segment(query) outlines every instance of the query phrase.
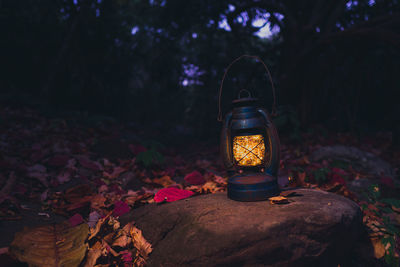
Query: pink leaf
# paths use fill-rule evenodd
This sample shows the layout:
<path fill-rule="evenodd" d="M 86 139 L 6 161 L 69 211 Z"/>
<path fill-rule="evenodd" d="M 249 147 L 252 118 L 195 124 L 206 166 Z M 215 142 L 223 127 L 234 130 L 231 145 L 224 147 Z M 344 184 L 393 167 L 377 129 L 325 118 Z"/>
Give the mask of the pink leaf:
<path fill-rule="evenodd" d="M 113 215 L 118 217 L 129 212 L 130 211 L 130 207 L 124 202 L 123 201 L 119 201 L 114 204 L 114 206 L 115 206 L 113 211 Z"/>
<path fill-rule="evenodd" d="M 76 226 L 82 223 L 83 223 L 83 219 L 81 215 L 78 213 L 77 213 L 68 219 L 69 222 L 72 227 Z"/>
<path fill-rule="evenodd" d="M 120 253 L 122 257 L 122 259 L 124 262 L 128 262 L 129 263 L 133 261 L 132 255 L 131 252 L 127 251 L 129 250 L 123 250 L 125 251 L 121 251 Z"/>
<path fill-rule="evenodd" d="M 194 194 L 192 191 L 184 190 L 173 187 L 168 187 L 170 188 L 164 188 L 160 190 L 155 194 L 154 201 L 158 203 L 163 201 L 170 202 L 176 201 L 182 199 L 188 198 Z"/>
<path fill-rule="evenodd" d="M 101 215 L 96 211 L 94 211 L 89 214 L 88 224 L 90 227 L 94 227 L 99 219 L 101 218 Z"/>
<path fill-rule="evenodd" d="M 192 185 L 200 185 L 205 183 L 206 182 L 202 175 L 197 171 L 193 171 L 192 173 L 188 174 L 184 177 L 184 180 L 188 183 Z"/>

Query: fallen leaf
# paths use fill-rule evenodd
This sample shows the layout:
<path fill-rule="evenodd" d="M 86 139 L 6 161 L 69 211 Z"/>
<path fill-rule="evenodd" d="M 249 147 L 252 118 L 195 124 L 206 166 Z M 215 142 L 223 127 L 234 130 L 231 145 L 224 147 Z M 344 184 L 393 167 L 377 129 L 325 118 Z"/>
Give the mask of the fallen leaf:
<path fill-rule="evenodd" d="M 119 177 L 121 173 L 125 172 L 128 169 L 124 168 L 118 166 L 113 169 L 112 173 L 103 172 L 103 176 L 109 179 L 114 179 Z"/>
<path fill-rule="evenodd" d="M 98 171 L 103 169 L 100 163 L 90 160 L 88 157 L 84 156 L 77 156 L 77 158 L 81 166 L 87 169 L 94 171 Z"/>
<path fill-rule="evenodd" d="M 112 212 L 111 210 L 105 217 L 99 219 L 95 227 L 96 228 L 90 228 L 90 237 L 89 235 L 88 240 L 90 240 L 98 234 L 101 228 L 101 227 L 107 219 L 111 216 Z"/>
<path fill-rule="evenodd" d="M 82 216 L 78 213 L 74 215 L 68 219 L 69 222 L 71 226 L 72 227 L 76 226 L 80 224 L 84 221 Z"/>
<path fill-rule="evenodd" d="M 98 241 L 90 248 L 89 249 L 86 257 L 86 261 L 84 267 L 94 267 L 98 258 L 101 256 L 102 252 L 102 245 L 100 241 Z"/>
<path fill-rule="evenodd" d="M 61 184 L 62 184 L 69 181 L 70 179 L 71 174 L 67 171 L 65 171 L 63 172 L 58 175 L 57 176 L 57 181 Z"/>
<path fill-rule="evenodd" d="M 161 202 L 165 201 L 167 202 L 171 202 L 187 198 L 195 194 L 191 191 L 170 187 L 168 188 L 164 188 L 160 190 L 156 193 L 154 197 L 154 201 L 158 203 Z"/>
<path fill-rule="evenodd" d="M 130 211 L 130 207 L 123 201 L 119 201 L 114 204 L 114 206 L 115 206 L 113 211 L 113 215 L 117 217 L 118 217 L 129 212 Z"/>
<path fill-rule="evenodd" d="M 132 253 L 130 251 L 126 250 L 122 251 L 121 250 L 120 254 L 125 265 L 126 264 L 130 264 L 126 266 L 131 266 L 130 262 L 131 264 L 133 261 Z"/>
<path fill-rule="evenodd" d="M 99 219 L 101 218 L 101 215 L 96 211 L 94 211 L 89 214 L 88 223 L 89 227 L 94 227 Z"/>
<path fill-rule="evenodd" d="M 74 199 L 73 198 L 73 203 L 70 204 L 63 207 L 64 208 L 68 211 L 72 211 L 78 209 L 87 205 L 90 203 L 93 197 L 94 196 L 85 196 L 80 198 Z"/>
<path fill-rule="evenodd" d="M 101 194 L 99 194 L 95 196 L 91 199 L 91 208 L 96 210 L 100 210 L 105 207 L 105 202 L 107 199 Z"/>
<path fill-rule="evenodd" d="M 216 175 L 214 176 L 214 180 L 216 183 L 223 184 L 227 184 L 227 179 L 223 177 Z"/>
<path fill-rule="evenodd" d="M 74 202 L 75 200 L 84 197 L 82 196 L 91 195 L 92 193 L 92 189 L 89 185 L 85 184 L 81 184 L 71 188 L 67 189 L 64 196 L 66 200 L 70 202 Z"/>
<path fill-rule="evenodd" d="M 129 223 L 130 225 L 130 233 L 134 247 L 138 250 L 140 255 L 143 259 L 147 260 L 148 256 L 152 251 L 153 250 L 151 245 L 144 237 L 141 230 Z"/>
<path fill-rule="evenodd" d="M 164 187 L 167 187 L 171 185 L 175 184 L 175 182 L 171 180 L 170 176 L 164 175 L 166 176 L 160 177 L 162 178 L 157 178 L 152 180 L 153 182 L 158 184 Z"/>
<path fill-rule="evenodd" d="M 289 201 L 286 197 L 280 196 L 276 196 L 274 197 L 270 197 L 269 199 L 271 204 L 285 204 L 289 203 Z"/>
<path fill-rule="evenodd" d="M 186 182 L 192 185 L 200 185 L 205 183 L 206 182 L 203 176 L 200 172 L 196 171 L 193 171 L 185 176 L 184 179 Z"/>
<path fill-rule="evenodd" d="M 15 237 L 10 246 L 10 253 L 16 257 L 19 261 L 28 263 L 29 266 L 58 267 L 64 266 L 69 267 L 78 266 L 85 256 L 87 246 L 85 243 L 88 233 L 88 227 L 85 223 L 75 227 L 70 227 L 67 223 L 62 224 L 42 226 L 30 229 L 26 228 L 22 231 L 15 234 Z"/>
<path fill-rule="evenodd" d="M 336 173 L 333 173 L 331 179 L 331 180 L 333 183 L 337 183 L 342 185 L 346 185 L 346 182 L 344 178 L 340 175 Z"/>
<path fill-rule="evenodd" d="M 371 238 L 371 242 L 373 246 L 374 250 L 374 254 L 375 258 L 379 259 L 383 257 L 384 256 L 386 252 L 385 253 L 385 248 L 380 239 L 381 238 L 379 238 L 373 237 L 375 238 Z"/>
<path fill-rule="evenodd" d="M 115 240 L 113 241 L 112 246 L 116 246 L 125 247 L 132 242 L 132 238 L 130 236 L 131 225 L 128 222 L 128 224 L 124 226 L 124 228 L 119 231 L 117 236 Z"/>

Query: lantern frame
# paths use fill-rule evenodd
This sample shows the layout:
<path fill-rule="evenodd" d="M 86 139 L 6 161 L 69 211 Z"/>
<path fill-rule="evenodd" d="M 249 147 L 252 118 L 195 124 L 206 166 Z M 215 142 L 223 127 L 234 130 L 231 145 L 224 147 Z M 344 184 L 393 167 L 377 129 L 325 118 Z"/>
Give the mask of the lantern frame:
<path fill-rule="evenodd" d="M 258 99 L 251 97 L 250 93 L 246 90 L 241 90 L 237 99 L 232 101 L 233 109 L 225 115 L 223 122 L 221 134 L 221 153 L 223 162 L 230 176 L 228 180 L 228 197 L 235 200 L 242 201 L 253 201 L 264 200 L 272 196 L 279 194 L 279 189 L 277 181 L 280 153 L 280 144 L 278 135 L 275 127 L 268 112 L 258 104 Z M 264 155 L 260 164 L 255 165 L 239 166 L 235 161 L 233 146 L 233 141 L 236 136 L 241 136 L 248 137 L 254 135 L 263 135 Z M 243 55 L 231 63 L 226 70 L 220 87 L 219 108 L 218 120 L 222 121 L 221 102 L 222 90 L 223 82 L 230 67 L 236 62 L 242 58 L 247 57 L 254 58 L 263 64 L 270 78 L 274 94 L 273 111 L 275 108 L 275 94 L 271 76 L 264 62 L 256 56 Z M 241 98 L 241 93 L 244 91 L 248 92 L 248 97 Z"/>

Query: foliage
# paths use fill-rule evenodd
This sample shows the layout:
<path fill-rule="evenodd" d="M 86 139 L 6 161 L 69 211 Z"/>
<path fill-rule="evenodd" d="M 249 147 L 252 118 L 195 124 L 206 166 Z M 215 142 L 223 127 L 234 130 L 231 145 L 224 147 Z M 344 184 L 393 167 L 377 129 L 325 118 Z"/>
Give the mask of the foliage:
<path fill-rule="evenodd" d="M 88 231 L 88 226 L 85 224 L 71 228 L 69 225 L 64 223 L 64 224 L 45 226 L 25 230 L 16 234 L 15 238 L 11 245 L 10 249 L 11 253 L 17 257 L 22 262 L 27 262 L 31 266 L 64 266 L 69 267 L 78 266 L 85 256 L 87 248 L 85 241 L 87 239 Z"/>
<path fill-rule="evenodd" d="M 292 128 L 293 138 L 298 139 L 298 120 L 305 126 L 315 122 L 324 123 L 338 129 L 366 129 L 375 123 L 377 127 L 385 126 L 397 131 L 395 127 L 397 106 L 394 95 L 397 82 L 394 74 L 400 71 L 399 37 L 397 14 L 400 10 L 398 0 L 372 1 L 332 1 L 323 6 L 317 1 L 288 2 L 266 1 L 244 1 L 233 0 L 188 2 L 179 0 L 163 1 L 100 1 L 96 0 L 62 1 L 41 0 L 33 2 L 26 0 L 19 1 L 3 0 L 0 4 L 0 23 L 6 26 L 2 35 L 7 36 L 0 44 L 4 69 L 1 73 L 0 86 L 3 90 L 0 99 L 7 104 L 23 102 L 50 110 L 71 109 L 116 116 L 146 124 L 161 121 L 195 127 L 198 134 L 215 134 L 218 125 L 215 121 L 217 89 L 226 66 L 240 54 L 255 54 L 264 59 L 271 70 L 277 88 L 278 102 L 292 106 L 295 110 L 287 111 L 287 122 Z M 241 88 L 251 89 L 269 108 L 271 101 L 270 87 L 261 65 L 246 60 L 233 68 L 227 80 L 224 96 L 224 111 Z M 259 38 L 256 34 L 262 27 L 254 22 L 264 19 L 275 33 L 268 39 Z M 380 120 L 383 114 L 389 114 L 384 122 Z"/>
<path fill-rule="evenodd" d="M 163 163 L 164 159 L 163 155 L 158 151 L 163 147 L 163 145 L 157 142 L 153 141 L 148 141 L 144 143 L 147 148 L 147 150 L 143 151 L 138 154 L 137 153 L 136 160 L 137 162 L 142 164 L 147 168 L 151 167 L 152 165 L 157 164 Z"/>
<path fill-rule="evenodd" d="M 398 208 L 400 208 L 400 200 L 392 198 L 381 198 L 381 192 L 380 187 L 376 184 L 372 184 L 369 189 L 366 193 L 367 198 L 370 205 L 362 204 L 362 209 L 371 215 L 369 216 L 380 218 L 374 223 L 370 224 L 374 232 L 378 232 L 381 236 L 380 241 L 383 245 L 384 248 L 383 255 L 385 262 L 390 266 L 398 266 L 399 262 L 398 249 L 397 239 L 398 241 L 400 234 L 400 230 L 397 224 L 393 221 L 393 217 L 390 217 L 390 215 L 399 211 Z M 397 208 L 396 212 L 394 210 Z"/>
<path fill-rule="evenodd" d="M 280 133 L 287 134 L 291 140 L 298 141 L 302 140 L 301 139 L 300 128 L 300 123 L 297 112 L 296 111 L 292 106 L 279 106 L 277 112 L 277 116 L 273 118 L 273 121 Z"/>

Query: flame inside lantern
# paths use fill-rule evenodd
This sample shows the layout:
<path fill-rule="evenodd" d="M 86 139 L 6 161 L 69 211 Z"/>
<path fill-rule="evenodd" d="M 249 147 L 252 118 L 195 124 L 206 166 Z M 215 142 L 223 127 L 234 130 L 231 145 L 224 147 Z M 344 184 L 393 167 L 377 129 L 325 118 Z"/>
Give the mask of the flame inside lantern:
<path fill-rule="evenodd" d="M 247 135 L 245 136 L 235 136 L 233 140 L 233 155 L 236 162 L 240 166 L 256 166 L 262 164 L 264 160 L 265 154 L 265 150 L 264 137 L 261 135 Z"/>

